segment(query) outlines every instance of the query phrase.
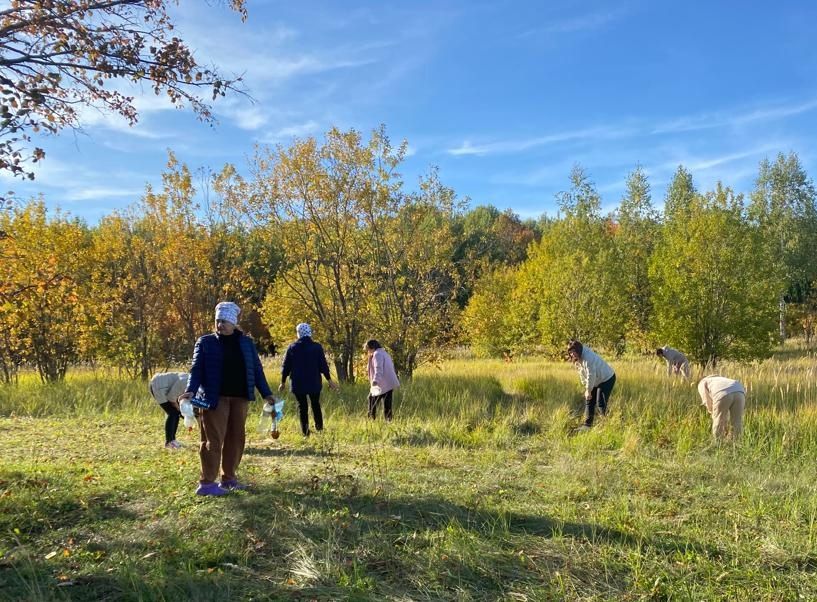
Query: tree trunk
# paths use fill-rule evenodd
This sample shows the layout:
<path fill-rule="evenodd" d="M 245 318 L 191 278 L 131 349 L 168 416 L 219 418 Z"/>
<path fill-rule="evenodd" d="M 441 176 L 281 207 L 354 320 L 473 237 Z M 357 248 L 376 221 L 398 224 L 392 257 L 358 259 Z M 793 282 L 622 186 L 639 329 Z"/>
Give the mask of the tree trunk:
<path fill-rule="evenodd" d="M 785 299 L 782 294 L 779 299 L 779 333 L 781 342 L 785 342 L 787 337 L 786 328 L 785 314 L 786 310 L 786 304 Z"/>
<path fill-rule="evenodd" d="M 403 369 L 403 373 L 401 375 L 404 380 L 411 380 L 413 373 L 416 368 L 416 352 L 412 352 L 406 355 L 405 365 Z"/>
<path fill-rule="evenodd" d="M 149 379 L 150 367 L 148 339 L 147 334 L 143 332 L 141 340 L 141 354 L 140 377 L 143 381 Z"/>
<path fill-rule="evenodd" d="M 348 382 L 347 362 L 345 361 L 344 354 L 341 354 L 334 357 L 334 363 L 338 380 L 342 382 Z"/>

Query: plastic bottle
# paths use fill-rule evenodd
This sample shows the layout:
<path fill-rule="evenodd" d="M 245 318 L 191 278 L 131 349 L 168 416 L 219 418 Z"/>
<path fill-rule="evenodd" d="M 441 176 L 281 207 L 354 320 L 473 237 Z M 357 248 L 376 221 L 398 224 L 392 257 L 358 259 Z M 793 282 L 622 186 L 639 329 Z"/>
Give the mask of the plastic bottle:
<path fill-rule="evenodd" d="M 196 421 L 194 413 L 193 405 L 189 399 L 183 399 L 180 405 L 180 412 L 184 419 L 184 425 L 190 432 L 195 425 L 196 425 Z"/>
<path fill-rule="evenodd" d="M 270 436 L 274 439 L 278 439 L 280 435 L 278 428 L 278 422 L 283 418 L 283 414 L 284 400 L 276 400 L 273 406 L 274 413 L 272 419 L 272 426 L 270 430 Z"/>
<path fill-rule="evenodd" d="M 276 440 L 279 437 L 278 422 L 282 419 L 284 402 L 283 400 L 275 400 L 275 403 L 266 402 L 262 409 L 262 414 L 259 422 L 258 431 L 261 433 L 269 432 L 271 437 Z"/>
<path fill-rule="evenodd" d="M 276 422 L 281 420 L 283 418 L 283 414 L 284 400 L 280 399 L 275 401 L 273 407 L 275 414 L 275 418 Z"/>
<path fill-rule="evenodd" d="M 257 430 L 261 433 L 267 432 L 273 430 L 275 408 L 273 404 L 266 402 L 262 409 L 262 413 Z"/>

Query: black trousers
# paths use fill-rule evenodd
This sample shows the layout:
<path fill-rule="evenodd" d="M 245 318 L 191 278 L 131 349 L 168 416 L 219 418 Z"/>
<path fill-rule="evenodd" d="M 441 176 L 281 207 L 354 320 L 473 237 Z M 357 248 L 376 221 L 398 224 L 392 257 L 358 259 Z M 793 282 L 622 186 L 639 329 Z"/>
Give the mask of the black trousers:
<path fill-rule="evenodd" d="M 597 405 L 600 412 L 604 416 L 607 412 L 607 407 L 610 396 L 616 381 L 615 373 L 612 377 L 595 387 L 591 391 L 591 399 L 585 401 L 585 418 L 584 425 L 589 427 L 592 426 Z"/>
<path fill-rule="evenodd" d="M 384 410 L 384 416 L 387 421 L 392 421 L 392 390 L 377 396 L 368 395 L 368 416 L 374 420 L 376 417 L 378 407 L 382 399 Z"/>
<path fill-rule="evenodd" d="M 165 423 L 165 434 L 166 444 L 171 441 L 175 440 L 181 415 L 179 411 L 172 402 L 165 402 L 159 405 L 164 410 L 167 415 Z"/>
<path fill-rule="evenodd" d="M 311 403 L 316 432 L 323 430 L 323 423 L 322 412 L 320 402 L 320 392 L 306 394 L 294 394 L 298 402 L 300 423 L 302 432 L 304 436 L 310 435 L 309 427 L 308 408 Z"/>

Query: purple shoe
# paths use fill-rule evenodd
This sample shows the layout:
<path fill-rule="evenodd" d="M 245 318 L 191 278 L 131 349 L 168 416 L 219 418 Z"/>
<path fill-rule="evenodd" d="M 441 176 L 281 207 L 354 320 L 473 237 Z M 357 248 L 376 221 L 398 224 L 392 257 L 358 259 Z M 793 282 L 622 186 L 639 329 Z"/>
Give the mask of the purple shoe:
<path fill-rule="evenodd" d="M 205 484 L 199 484 L 199 485 L 196 491 L 196 495 L 203 496 L 221 496 L 229 494 L 229 490 L 225 489 L 221 487 L 216 483 L 209 483 Z"/>
<path fill-rule="evenodd" d="M 229 480 L 222 480 L 220 484 L 221 488 L 228 490 L 248 490 L 251 488 L 250 485 L 238 483 L 240 482 L 236 479 L 231 479 Z"/>

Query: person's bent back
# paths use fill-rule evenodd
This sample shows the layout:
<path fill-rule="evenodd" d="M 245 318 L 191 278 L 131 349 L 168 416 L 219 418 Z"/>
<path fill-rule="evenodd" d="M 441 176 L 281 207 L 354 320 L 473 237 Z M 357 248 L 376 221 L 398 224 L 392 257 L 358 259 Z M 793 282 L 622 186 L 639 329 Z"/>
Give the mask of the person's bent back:
<path fill-rule="evenodd" d="M 705 405 L 712 418 L 712 434 L 717 439 L 722 439 L 726 436 L 728 427 L 731 423 L 731 436 L 736 439 L 741 435 L 743 426 L 743 417 L 745 406 L 745 389 L 740 382 L 721 376 L 712 375 L 704 378 L 698 383 L 698 391 L 702 401 L 702 405 Z"/>

